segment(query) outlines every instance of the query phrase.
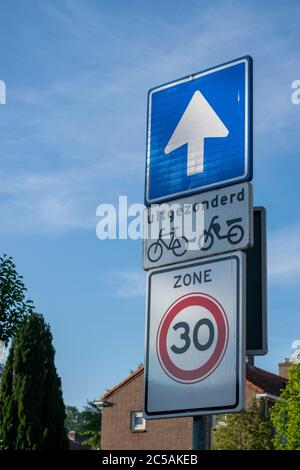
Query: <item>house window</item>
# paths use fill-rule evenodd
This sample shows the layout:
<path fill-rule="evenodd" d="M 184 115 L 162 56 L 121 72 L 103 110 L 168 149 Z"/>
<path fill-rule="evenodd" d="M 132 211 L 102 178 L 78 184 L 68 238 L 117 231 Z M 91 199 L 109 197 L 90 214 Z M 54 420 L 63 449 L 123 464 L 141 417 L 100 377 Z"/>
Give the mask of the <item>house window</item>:
<path fill-rule="evenodd" d="M 144 431 L 145 429 L 145 420 L 142 412 L 132 412 L 131 415 L 131 430 L 134 431 Z"/>

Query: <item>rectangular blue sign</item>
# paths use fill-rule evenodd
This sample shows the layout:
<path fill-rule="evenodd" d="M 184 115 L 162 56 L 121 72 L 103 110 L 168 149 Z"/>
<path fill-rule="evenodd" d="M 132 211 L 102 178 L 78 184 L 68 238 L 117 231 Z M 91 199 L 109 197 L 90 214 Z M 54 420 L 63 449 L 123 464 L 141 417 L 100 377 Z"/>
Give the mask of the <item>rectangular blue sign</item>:
<path fill-rule="evenodd" d="M 252 179 L 252 58 L 247 56 L 187 77 L 150 89 L 148 96 L 148 117 L 145 204 L 158 203 L 172 199 Z"/>

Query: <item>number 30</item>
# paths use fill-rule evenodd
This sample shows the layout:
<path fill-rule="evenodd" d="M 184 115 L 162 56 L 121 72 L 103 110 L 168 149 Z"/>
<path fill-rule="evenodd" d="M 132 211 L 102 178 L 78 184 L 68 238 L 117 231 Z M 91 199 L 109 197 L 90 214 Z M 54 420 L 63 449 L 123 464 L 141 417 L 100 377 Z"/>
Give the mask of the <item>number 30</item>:
<path fill-rule="evenodd" d="M 195 347 L 200 351 L 204 351 L 208 349 L 212 345 L 214 338 L 214 327 L 212 322 L 208 319 L 200 319 L 196 324 L 194 328 L 193 335 L 193 342 Z M 191 344 L 190 331 L 190 326 L 185 322 L 179 322 L 172 327 L 176 332 L 179 328 L 183 328 L 184 332 L 180 334 L 180 339 L 185 341 L 185 343 L 182 347 L 178 347 L 174 345 L 171 346 L 171 349 L 174 353 L 179 354 L 185 353 L 189 348 Z M 207 341 L 205 344 L 201 344 L 198 339 L 198 335 L 200 327 L 204 325 L 208 326 L 209 332 L 209 336 Z"/>

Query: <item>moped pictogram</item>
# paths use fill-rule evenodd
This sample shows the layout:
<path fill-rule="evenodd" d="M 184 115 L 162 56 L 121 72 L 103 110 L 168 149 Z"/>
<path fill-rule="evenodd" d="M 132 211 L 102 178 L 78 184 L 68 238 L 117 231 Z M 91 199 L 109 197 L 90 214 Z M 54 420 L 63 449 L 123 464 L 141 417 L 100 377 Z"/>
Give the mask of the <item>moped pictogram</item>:
<path fill-rule="evenodd" d="M 237 223 L 242 221 L 242 218 L 236 218 L 227 220 L 226 222 L 228 229 L 227 233 L 221 235 L 221 225 L 217 220 L 220 216 L 214 216 L 211 221 L 209 226 L 207 230 L 205 229 L 199 239 L 199 247 L 202 251 L 206 251 L 210 249 L 213 245 L 216 237 L 219 239 L 227 239 L 230 244 L 235 245 L 239 243 L 243 239 L 244 235 L 244 230 L 242 226 Z"/>

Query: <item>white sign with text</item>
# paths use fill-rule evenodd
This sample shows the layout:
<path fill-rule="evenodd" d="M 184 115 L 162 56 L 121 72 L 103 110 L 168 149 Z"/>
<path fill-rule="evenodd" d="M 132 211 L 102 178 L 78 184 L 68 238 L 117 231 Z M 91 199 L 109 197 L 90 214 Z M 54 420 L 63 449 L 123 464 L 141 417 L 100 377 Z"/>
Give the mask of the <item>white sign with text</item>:
<path fill-rule="evenodd" d="M 159 205 L 153 205 L 147 208 L 147 212 L 144 218 L 144 237 L 143 250 L 144 270 L 210 256 L 232 251 L 245 249 L 253 245 L 253 196 L 251 183 L 243 183 L 175 200 Z"/>

